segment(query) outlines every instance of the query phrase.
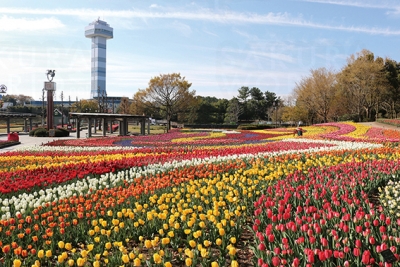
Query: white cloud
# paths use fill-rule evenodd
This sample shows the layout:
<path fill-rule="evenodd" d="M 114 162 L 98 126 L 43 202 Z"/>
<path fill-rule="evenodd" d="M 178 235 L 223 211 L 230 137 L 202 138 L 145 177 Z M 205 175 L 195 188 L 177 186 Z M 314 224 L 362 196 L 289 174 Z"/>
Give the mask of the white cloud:
<path fill-rule="evenodd" d="M 308 21 L 301 17 L 294 17 L 287 13 L 274 13 L 260 14 L 245 12 L 229 12 L 224 11 L 218 12 L 214 12 L 209 9 L 199 9 L 196 11 L 179 11 L 151 12 L 143 10 L 107 10 L 85 9 L 27 9 L 5 8 L 0 8 L 0 13 L 7 14 L 54 15 L 77 16 L 86 20 L 97 17 L 99 13 L 108 18 L 115 18 L 119 19 L 123 18 L 130 19 L 169 19 L 196 20 L 207 21 L 224 24 L 257 24 L 289 26 L 293 26 L 331 30 L 335 30 L 353 32 L 358 32 L 370 34 L 391 35 L 400 35 L 400 30 L 392 30 L 388 28 L 384 29 L 375 27 L 370 28 L 366 27 L 335 25 L 320 24 Z"/>
<path fill-rule="evenodd" d="M 59 29 L 65 27 L 65 25 L 61 21 L 57 19 L 52 17 L 48 18 L 33 19 L 23 18 L 16 18 L 3 15 L 0 19 L 0 31 L 31 31 L 52 30 Z"/>
<path fill-rule="evenodd" d="M 327 4 L 340 5 L 345 6 L 349 6 L 363 8 L 385 9 L 391 9 L 396 8 L 396 3 L 398 6 L 398 2 L 390 1 L 378 0 L 380 1 L 372 0 L 355 1 L 345 0 L 302 0 L 305 2 L 309 2 Z"/>

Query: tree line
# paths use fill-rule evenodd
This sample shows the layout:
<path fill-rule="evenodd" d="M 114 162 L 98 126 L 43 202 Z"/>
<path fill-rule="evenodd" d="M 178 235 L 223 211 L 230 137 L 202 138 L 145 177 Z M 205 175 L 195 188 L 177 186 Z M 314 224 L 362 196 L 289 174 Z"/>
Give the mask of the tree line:
<path fill-rule="evenodd" d="M 138 91 L 134 96 L 131 112 L 138 114 L 142 113 L 154 117 L 160 117 L 181 122 L 202 124 L 207 123 L 230 123 L 262 121 L 278 122 L 282 121 L 296 123 L 300 121 L 310 124 L 333 121 L 353 120 L 357 122 L 366 121 L 372 121 L 378 118 L 396 118 L 400 110 L 400 64 L 393 59 L 377 57 L 370 51 L 364 49 L 348 58 L 347 63 L 339 72 L 322 68 L 310 70 L 310 74 L 296 83 L 291 94 L 285 98 L 279 97 L 274 92 L 264 91 L 256 87 L 241 86 L 238 90 L 238 95 L 230 99 L 220 99 L 213 97 L 196 96 L 194 91 L 190 91 L 191 84 L 178 74 L 161 75 L 150 80 L 148 88 Z"/>
<path fill-rule="evenodd" d="M 282 113 L 282 120 L 306 121 L 311 124 L 318 122 L 325 122 L 343 120 L 352 120 L 357 122 L 366 121 L 373 121 L 379 118 L 396 118 L 400 110 L 400 63 L 392 59 L 388 58 L 375 57 L 373 53 L 367 50 L 363 50 L 347 59 L 347 63 L 341 70 L 337 72 L 323 68 L 311 70 L 309 75 L 301 79 L 296 85 L 290 98 L 285 103 L 285 107 Z"/>

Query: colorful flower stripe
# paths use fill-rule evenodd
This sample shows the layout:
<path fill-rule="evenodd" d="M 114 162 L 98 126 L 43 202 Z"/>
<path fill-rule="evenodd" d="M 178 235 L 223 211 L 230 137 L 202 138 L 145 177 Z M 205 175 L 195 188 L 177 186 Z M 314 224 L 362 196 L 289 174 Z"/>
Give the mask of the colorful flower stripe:
<path fill-rule="evenodd" d="M 118 170 L 131 168 L 135 166 L 138 167 L 156 163 L 163 163 L 168 161 L 172 158 L 179 161 L 194 158 L 203 158 L 241 154 L 245 154 L 287 150 L 296 149 L 302 149 L 314 147 L 322 147 L 326 145 L 322 144 L 312 144 L 287 142 L 287 143 L 282 142 L 280 143 L 273 143 L 256 146 L 239 147 L 222 150 L 217 149 L 203 150 L 204 149 L 183 150 L 166 153 L 148 154 L 130 153 L 113 154 L 109 156 L 104 154 L 97 158 L 93 155 L 90 157 L 83 157 L 82 161 L 78 161 L 74 158 L 69 162 L 65 162 L 66 159 L 62 158 L 63 162 L 58 164 L 54 163 L 44 164 L 40 162 L 36 165 L 30 168 L 18 170 L 11 170 L 8 172 L 3 172 L 0 182 L 0 192 L 3 194 L 36 187 L 45 187 L 53 184 L 62 183 L 77 178 L 82 178 L 90 174 L 101 174 Z M 51 161 L 51 158 L 46 159 Z"/>

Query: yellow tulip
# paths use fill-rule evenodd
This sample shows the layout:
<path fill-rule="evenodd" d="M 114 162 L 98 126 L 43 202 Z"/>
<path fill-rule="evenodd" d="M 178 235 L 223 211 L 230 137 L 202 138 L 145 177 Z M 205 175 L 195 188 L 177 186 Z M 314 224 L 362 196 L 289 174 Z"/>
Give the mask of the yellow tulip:
<path fill-rule="evenodd" d="M 86 262 L 86 260 L 82 258 L 78 258 L 77 261 L 77 266 L 84 266 Z"/>
<path fill-rule="evenodd" d="M 164 245 L 166 245 L 170 243 L 170 238 L 166 237 L 167 238 L 162 238 L 162 242 L 160 242 Z"/>
<path fill-rule="evenodd" d="M 58 247 L 62 249 L 64 248 L 65 244 L 63 241 L 59 241 L 58 243 Z"/>
<path fill-rule="evenodd" d="M 20 267 L 22 263 L 21 260 L 17 259 L 16 258 L 13 262 L 13 266 L 16 267 Z"/>
<path fill-rule="evenodd" d="M 128 263 L 130 260 L 128 255 L 127 254 L 123 254 L 125 255 L 122 255 L 122 260 L 124 263 Z"/>
<path fill-rule="evenodd" d="M 134 266 L 141 266 L 141 260 L 139 258 L 135 258 L 134 261 Z"/>
<path fill-rule="evenodd" d="M 44 256 L 44 250 L 39 250 L 37 253 L 38 258 L 43 258 Z"/>
<path fill-rule="evenodd" d="M 192 248 L 196 247 L 196 241 L 192 240 L 191 241 L 190 239 L 189 244 Z"/>
<path fill-rule="evenodd" d="M 190 258 L 186 258 L 185 261 L 185 265 L 187 266 L 191 266 L 192 264 L 192 259 Z"/>
<path fill-rule="evenodd" d="M 161 256 L 157 253 L 153 254 L 153 259 L 156 264 L 160 264 L 162 260 Z"/>

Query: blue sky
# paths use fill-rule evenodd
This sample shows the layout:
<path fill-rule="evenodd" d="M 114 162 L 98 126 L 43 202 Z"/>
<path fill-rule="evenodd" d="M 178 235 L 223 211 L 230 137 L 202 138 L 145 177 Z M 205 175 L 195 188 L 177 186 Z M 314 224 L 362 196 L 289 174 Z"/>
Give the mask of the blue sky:
<path fill-rule="evenodd" d="M 290 95 L 296 83 L 309 74 L 310 70 L 323 67 L 336 71 L 345 66 L 348 57 L 367 48 L 377 56 L 388 57 L 400 62 L 400 3 L 396 0 L 299 0 L 295 1 L 279 0 L 249 1 L 245 0 L 163 1 L 111 1 L 107 0 L 87 1 L 30 1 L 0 0 L 0 83 L 8 86 L 8 94 L 27 94 L 37 100 L 41 99 L 47 69 L 55 69 L 57 86 L 56 100 L 60 100 L 61 92 L 72 100 L 90 97 L 90 56 L 91 40 L 84 37 L 84 27 L 99 17 L 114 29 L 114 38 L 107 41 L 107 92 L 109 96 L 125 96 L 131 98 L 138 89 L 145 89 L 150 79 L 161 74 L 178 72 L 190 82 L 197 95 L 231 99 L 241 86 L 257 87 L 264 91 L 271 91 L 282 97 Z"/>

